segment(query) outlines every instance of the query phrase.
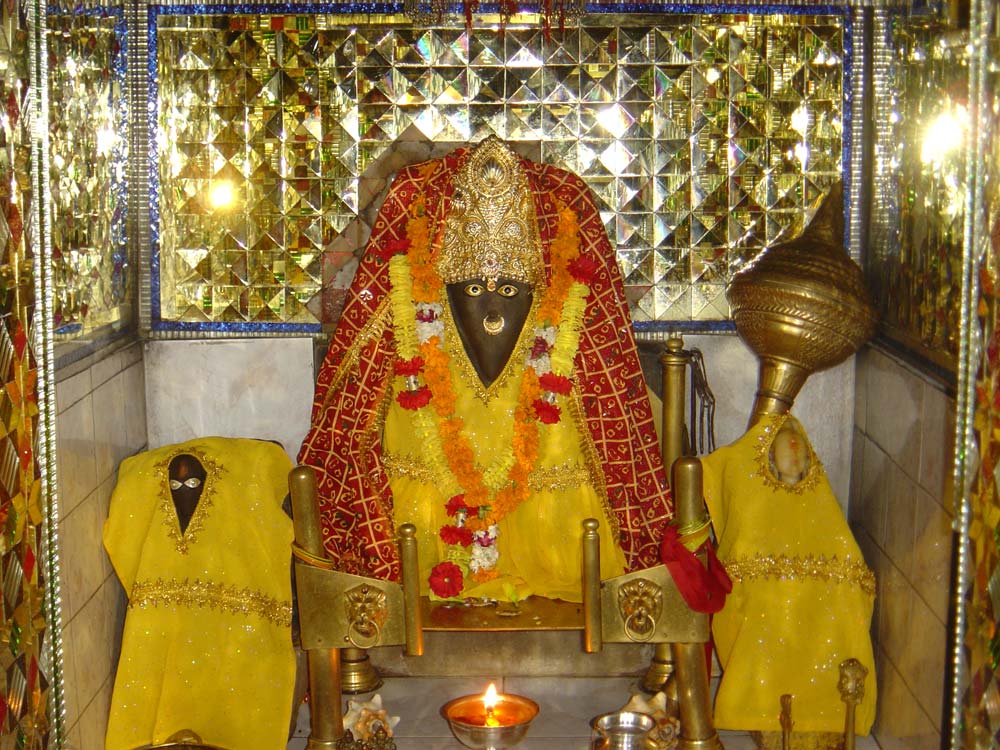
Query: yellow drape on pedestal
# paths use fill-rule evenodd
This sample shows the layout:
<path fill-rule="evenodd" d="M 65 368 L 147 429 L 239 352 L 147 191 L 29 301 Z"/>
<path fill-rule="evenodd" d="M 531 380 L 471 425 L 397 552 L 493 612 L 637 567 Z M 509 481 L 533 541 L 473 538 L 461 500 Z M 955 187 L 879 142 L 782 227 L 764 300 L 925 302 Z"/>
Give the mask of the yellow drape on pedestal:
<path fill-rule="evenodd" d="M 820 463 L 809 446 L 810 469 L 793 488 L 776 480 L 768 457 L 772 441 L 787 418 L 801 430 L 790 416 L 766 417 L 737 441 L 703 459 L 705 495 L 718 542 L 718 554 L 735 584 L 723 610 L 713 617 L 713 635 L 723 673 L 715 704 L 715 725 L 722 729 L 779 731 L 780 695 L 792 694 L 795 732 L 843 732 L 845 709 L 838 690 L 839 664 L 847 658 L 857 658 L 868 670 L 864 698 L 856 713 L 856 732 L 867 735 L 875 718 L 876 682 L 870 634 L 874 597 L 874 579 L 849 528 Z"/>
<path fill-rule="evenodd" d="M 204 742 L 232 750 L 278 750 L 286 746 L 296 669 L 291 636 L 290 546 L 293 536 L 291 521 L 282 509 L 291 462 L 280 446 L 258 440 L 207 438 L 145 452 L 122 462 L 104 530 L 104 544 L 129 598 L 120 661 L 114 687 L 105 750 L 127 750 L 163 741 L 180 729 L 194 730 Z M 208 472 L 196 510 L 185 532 L 181 535 L 167 481 L 170 459 L 183 452 L 196 456 Z"/>

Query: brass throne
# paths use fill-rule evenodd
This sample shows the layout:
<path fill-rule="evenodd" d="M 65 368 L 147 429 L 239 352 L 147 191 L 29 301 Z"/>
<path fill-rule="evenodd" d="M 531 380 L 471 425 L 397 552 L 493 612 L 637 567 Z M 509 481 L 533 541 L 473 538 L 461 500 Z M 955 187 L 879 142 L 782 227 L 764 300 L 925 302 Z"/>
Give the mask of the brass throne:
<path fill-rule="evenodd" d="M 531 597 L 524 605 L 531 608 L 531 618 L 505 618 L 476 608 L 474 617 L 419 596 L 416 531 L 409 523 L 399 529 L 402 584 L 335 571 L 331 560 L 326 559 L 321 539 L 314 470 L 299 465 L 289 477 L 295 529 L 295 572 L 302 647 L 308 658 L 311 721 L 308 748 L 333 748 L 344 734 L 342 710 L 342 664 L 346 656 L 352 661 L 365 658 L 364 650 L 378 646 L 402 645 L 407 656 L 423 655 L 425 631 L 459 631 L 562 630 L 582 633 L 582 647 L 587 654 L 601 651 L 604 643 L 656 644 L 656 657 L 643 686 L 657 690 L 671 672 L 671 690 L 676 687 L 682 730 L 680 750 L 714 750 L 722 747 L 713 725 L 704 645 L 709 639 L 708 616 L 689 609 L 664 564 L 601 581 L 597 519 L 585 520 L 581 532 L 584 564 L 582 604 Z M 680 338 L 671 338 L 659 358 L 663 384 L 663 423 L 661 449 L 665 466 L 671 467 L 676 522 L 680 535 L 704 529 L 708 522 L 701 490 L 701 467 L 699 459 L 685 455 L 685 383 L 688 358 Z"/>

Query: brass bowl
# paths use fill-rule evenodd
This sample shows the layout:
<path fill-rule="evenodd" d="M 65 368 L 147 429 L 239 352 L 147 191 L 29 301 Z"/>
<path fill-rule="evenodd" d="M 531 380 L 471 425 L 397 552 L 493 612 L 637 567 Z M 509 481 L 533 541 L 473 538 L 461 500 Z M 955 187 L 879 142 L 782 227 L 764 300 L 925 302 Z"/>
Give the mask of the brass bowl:
<path fill-rule="evenodd" d="M 498 712 L 505 715 L 512 720 L 501 726 L 485 726 L 485 718 L 482 695 L 467 695 L 451 700 L 442 706 L 441 714 L 446 719 L 455 738 L 463 745 L 474 750 L 501 750 L 515 746 L 523 739 L 539 710 L 537 703 L 525 697 L 511 694 L 501 694 L 495 708 Z"/>

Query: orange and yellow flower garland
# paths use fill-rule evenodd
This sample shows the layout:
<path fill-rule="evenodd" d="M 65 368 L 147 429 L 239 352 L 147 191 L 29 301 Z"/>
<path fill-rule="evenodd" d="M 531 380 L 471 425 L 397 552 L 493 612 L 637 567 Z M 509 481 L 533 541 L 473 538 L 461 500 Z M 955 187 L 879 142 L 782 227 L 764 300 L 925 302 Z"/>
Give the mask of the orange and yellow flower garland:
<path fill-rule="evenodd" d="M 421 197 L 410 206 L 405 242 L 394 243 L 390 259 L 390 294 L 397 350 L 396 375 L 405 379 L 396 400 L 413 413 L 415 425 L 427 461 L 439 484 L 451 498 L 446 509 L 457 523 L 441 528 L 441 539 L 453 549 L 448 558 L 463 560 L 459 548 L 478 544 L 485 548 L 495 544 L 497 523 L 527 499 L 530 489 L 527 481 L 539 455 L 539 421 L 550 424 L 560 421 L 560 409 L 555 403 L 557 395 L 568 395 L 590 280 L 597 265 L 591 259 L 580 256 L 577 215 L 570 207 L 560 204 L 557 234 L 550 246 L 552 274 L 538 309 L 535 343 L 523 372 L 514 413 L 515 428 L 510 452 L 484 473 L 478 466 L 461 417 L 454 414 L 456 395 L 443 342 L 443 329 L 437 319 L 446 298 L 444 286 L 436 271 L 434 247 L 424 201 Z M 445 598 L 459 594 L 464 585 L 461 568 L 449 560 L 436 565 L 430 577 L 432 591 Z M 480 581 L 494 577 L 495 549 L 491 555 L 478 555 L 473 577 Z"/>

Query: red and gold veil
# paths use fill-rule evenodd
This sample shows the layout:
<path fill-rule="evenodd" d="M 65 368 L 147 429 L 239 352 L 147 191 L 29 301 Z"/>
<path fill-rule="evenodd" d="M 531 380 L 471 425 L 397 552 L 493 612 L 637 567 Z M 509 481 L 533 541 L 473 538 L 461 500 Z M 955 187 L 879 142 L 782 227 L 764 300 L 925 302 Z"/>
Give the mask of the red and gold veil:
<path fill-rule="evenodd" d="M 405 246 L 408 209 L 420 197 L 431 219 L 431 230 L 438 238 L 449 210 L 454 178 L 468 158 L 470 148 L 460 148 L 445 157 L 407 167 L 397 175 L 382 206 L 317 379 L 311 425 L 298 458 L 317 472 L 323 539 L 327 552 L 345 572 L 393 580 L 400 576 L 389 481 L 382 463 L 382 428 L 392 396 L 395 353 L 390 303 L 389 258 Z M 561 205 L 575 212 L 579 228 L 579 251 L 593 269 L 572 380 L 579 395 L 577 419 L 591 480 L 610 512 L 606 521 L 615 531 L 629 571 L 656 565 L 665 524 L 672 518 L 672 506 L 624 294 L 622 277 L 598 211 L 584 182 L 568 170 L 520 159 L 535 204 L 547 281 L 551 272 L 550 246 L 556 235 Z"/>

